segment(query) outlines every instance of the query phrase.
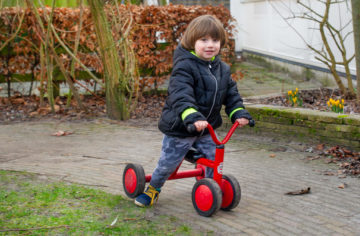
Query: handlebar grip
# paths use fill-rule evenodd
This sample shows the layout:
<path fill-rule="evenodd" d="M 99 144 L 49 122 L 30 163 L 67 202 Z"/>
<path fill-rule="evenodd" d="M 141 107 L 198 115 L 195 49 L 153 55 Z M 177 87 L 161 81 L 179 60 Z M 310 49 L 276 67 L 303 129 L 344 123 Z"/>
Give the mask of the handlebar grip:
<path fill-rule="evenodd" d="M 255 125 L 255 120 L 251 119 L 250 121 L 249 119 L 249 124 L 247 124 L 251 127 L 254 127 Z"/>
<path fill-rule="evenodd" d="M 191 134 L 193 134 L 197 132 L 196 128 L 194 124 L 190 124 L 186 126 L 187 131 Z"/>

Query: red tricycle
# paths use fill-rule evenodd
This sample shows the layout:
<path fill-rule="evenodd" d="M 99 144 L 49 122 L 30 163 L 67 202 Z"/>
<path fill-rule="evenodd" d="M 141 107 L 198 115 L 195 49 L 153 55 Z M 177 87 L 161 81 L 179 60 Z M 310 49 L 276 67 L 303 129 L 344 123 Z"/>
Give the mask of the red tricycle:
<path fill-rule="evenodd" d="M 208 217 L 212 215 L 220 209 L 228 211 L 234 208 L 239 204 L 241 196 L 241 189 L 239 184 L 235 177 L 229 174 L 223 176 L 224 144 L 226 144 L 235 131 L 239 124 L 236 121 L 223 140 L 219 141 L 211 125 L 207 127 L 212 138 L 216 145 L 215 159 L 211 160 L 207 159 L 200 153 L 193 149 L 188 152 L 184 158 L 186 160 L 192 163 L 195 163 L 195 169 L 182 171 L 178 171 L 181 165 L 181 163 L 168 179 L 169 180 L 196 177 L 197 181 L 193 187 L 192 192 L 192 200 L 194 208 L 200 215 Z M 143 167 L 138 164 L 129 163 L 126 166 L 123 173 L 123 185 L 126 195 L 131 198 L 135 198 L 144 191 L 146 182 L 150 182 L 152 175 L 145 175 Z M 205 167 L 209 167 L 213 169 L 213 178 L 205 178 Z M 189 132 L 193 132 L 195 128 L 193 125 L 187 127 Z M 249 124 L 252 128 L 255 124 L 254 120 L 250 120 Z"/>

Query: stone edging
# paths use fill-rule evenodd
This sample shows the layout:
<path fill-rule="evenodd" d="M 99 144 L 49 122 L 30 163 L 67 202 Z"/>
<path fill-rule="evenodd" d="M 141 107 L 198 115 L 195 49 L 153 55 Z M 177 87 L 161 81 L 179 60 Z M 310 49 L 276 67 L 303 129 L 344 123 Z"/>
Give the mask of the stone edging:
<path fill-rule="evenodd" d="M 323 142 L 335 145 L 336 144 L 360 150 L 360 115 L 339 114 L 331 112 L 326 112 L 300 108 L 292 108 L 258 104 L 247 104 L 246 108 L 252 115 L 256 122 L 256 127 L 252 128 L 245 128 L 243 132 L 256 134 L 269 133 L 273 135 L 280 135 L 283 137 L 295 138 L 301 141 L 314 141 Z M 224 119 L 225 127 L 229 127 L 229 118 Z"/>

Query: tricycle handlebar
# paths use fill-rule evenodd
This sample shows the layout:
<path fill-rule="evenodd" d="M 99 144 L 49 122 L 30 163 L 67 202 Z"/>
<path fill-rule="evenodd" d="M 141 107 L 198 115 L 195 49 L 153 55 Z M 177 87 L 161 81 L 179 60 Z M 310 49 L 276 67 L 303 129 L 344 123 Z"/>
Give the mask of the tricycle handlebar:
<path fill-rule="evenodd" d="M 224 144 L 228 142 L 228 141 L 235 131 L 239 124 L 238 122 L 235 122 L 228 132 L 224 139 L 221 141 L 219 141 L 212 126 L 209 123 L 207 127 L 212 138 L 214 142 L 218 145 Z M 196 128 L 194 124 L 189 124 L 187 127 L 187 131 L 190 133 L 194 133 L 196 132 Z M 250 121 L 249 119 L 249 124 L 247 124 L 251 127 L 254 127 L 255 125 L 255 121 L 251 119 Z"/>

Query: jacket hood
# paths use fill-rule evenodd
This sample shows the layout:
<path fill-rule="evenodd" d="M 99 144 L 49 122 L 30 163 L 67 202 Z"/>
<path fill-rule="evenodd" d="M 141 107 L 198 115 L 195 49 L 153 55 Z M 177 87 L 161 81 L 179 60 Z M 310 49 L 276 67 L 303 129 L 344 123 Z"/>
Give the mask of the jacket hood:
<path fill-rule="evenodd" d="M 175 67 L 177 63 L 181 61 L 186 59 L 190 59 L 198 62 L 199 63 L 206 65 L 210 65 L 214 66 L 221 62 L 218 54 L 213 61 L 206 61 L 201 59 L 194 55 L 190 52 L 181 46 L 181 44 L 179 44 L 175 50 L 174 52 L 173 61 L 173 67 Z"/>

